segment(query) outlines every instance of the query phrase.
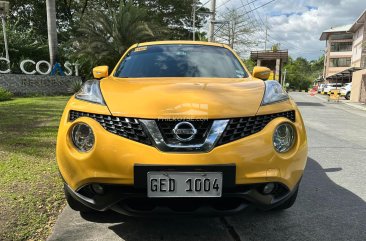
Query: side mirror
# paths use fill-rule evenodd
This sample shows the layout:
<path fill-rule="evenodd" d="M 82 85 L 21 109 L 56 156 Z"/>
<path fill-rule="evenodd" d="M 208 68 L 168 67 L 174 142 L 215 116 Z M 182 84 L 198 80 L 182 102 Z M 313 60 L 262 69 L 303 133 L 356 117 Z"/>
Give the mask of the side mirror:
<path fill-rule="evenodd" d="M 101 79 L 109 76 L 108 72 L 109 68 L 108 66 L 99 66 L 94 68 L 93 69 L 93 75 L 95 79 Z"/>
<path fill-rule="evenodd" d="M 269 77 L 271 73 L 271 70 L 270 69 L 266 67 L 262 67 L 256 66 L 255 68 L 254 66 L 253 72 L 253 76 L 256 78 L 264 80 L 268 80 Z"/>

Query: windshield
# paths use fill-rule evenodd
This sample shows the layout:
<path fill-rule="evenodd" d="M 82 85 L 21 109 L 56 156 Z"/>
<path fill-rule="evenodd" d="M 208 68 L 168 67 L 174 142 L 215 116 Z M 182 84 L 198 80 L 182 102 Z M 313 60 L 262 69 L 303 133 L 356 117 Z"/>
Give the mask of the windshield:
<path fill-rule="evenodd" d="M 203 77 L 226 78 L 244 78 L 248 76 L 244 68 L 230 50 L 222 47 L 199 45 L 155 45 L 151 46 L 138 47 L 130 51 L 119 65 L 115 74 L 116 77 L 125 78 L 167 77 Z"/>

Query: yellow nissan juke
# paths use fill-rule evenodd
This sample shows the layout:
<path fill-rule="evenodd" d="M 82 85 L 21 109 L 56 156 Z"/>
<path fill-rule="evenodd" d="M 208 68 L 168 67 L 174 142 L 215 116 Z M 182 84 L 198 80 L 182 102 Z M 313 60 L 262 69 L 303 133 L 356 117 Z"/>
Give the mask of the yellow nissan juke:
<path fill-rule="evenodd" d="M 70 99 L 62 116 L 57 141 L 57 162 L 64 182 L 65 196 L 71 208 L 83 212 L 112 210 L 130 216 L 144 216 L 174 214 L 225 215 L 239 212 L 251 206 L 264 210 L 289 208 L 294 204 L 307 159 L 307 138 L 302 118 L 296 105 L 277 81 L 265 81 L 269 75 L 269 69 L 257 66 L 251 75 L 238 56 L 227 45 L 203 42 L 179 41 L 165 41 L 136 44 L 125 53 L 113 71 L 109 75 L 107 66 L 93 68 L 94 79 L 85 82 L 81 90 Z"/>

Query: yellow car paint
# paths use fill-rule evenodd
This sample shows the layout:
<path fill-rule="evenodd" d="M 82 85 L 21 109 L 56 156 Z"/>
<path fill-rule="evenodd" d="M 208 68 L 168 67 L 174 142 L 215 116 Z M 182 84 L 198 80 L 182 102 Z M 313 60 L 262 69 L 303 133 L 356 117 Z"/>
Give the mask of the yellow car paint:
<path fill-rule="evenodd" d="M 274 151 L 272 142 L 273 130 L 280 122 L 290 122 L 284 118 L 276 118 L 260 132 L 245 138 L 214 148 L 210 153 L 165 153 L 155 148 L 120 137 L 107 131 L 97 122 L 89 118 L 82 117 L 73 122 L 69 122 L 67 112 L 63 115 L 57 143 L 57 159 L 62 176 L 72 188 L 76 190 L 87 183 L 95 182 L 133 185 L 133 164 L 182 165 L 196 165 L 233 164 L 237 165 L 236 184 L 246 184 L 273 181 L 281 182 L 292 188 L 297 184 L 303 173 L 307 157 L 307 144 L 304 126 L 299 112 L 297 112 L 295 125 L 298 138 L 295 145 L 289 153 L 281 154 Z M 91 126 L 95 135 L 95 146 L 89 153 L 81 153 L 75 149 L 70 138 L 70 131 L 73 125 L 80 122 L 86 123 Z M 80 101 L 72 98 L 66 108 Z M 272 107 L 273 112 L 276 109 Z M 78 109 L 81 111 L 86 109 Z"/>
<path fill-rule="evenodd" d="M 109 76 L 101 80 L 102 93 L 107 106 L 87 102 L 71 97 L 66 107 L 62 117 L 58 134 L 56 157 L 61 174 L 65 181 L 74 191 L 89 183 L 104 183 L 134 185 L 134 164 L 179 165 L 199 165 L 236 164 L 236 184 L 245 184 L 271 182 L 280 182 L 284 184 L 291 190 L 297 185 L 302 176 L 306 163 L 308 150 L 305 127 L 300 112 L 292 100 L 261 106 L 264 90 L 264 82 L 251 76 L 247 78 L 230 79 L 208 78 L 172 78 L 126 79 L 114 77 L 115 68 Z M 145 145 L 108 132 L 96 121 L 90 118 L 82 117 L 72 122 L 68 120 L 70 110 L 109 115 L 150 119 L 163 118 L 205 118 L 214 119 L 253 116 L 295 110 L 296 114 L 296 121 L 292 122 L 285 118 L 277 118 L 273 120 L 260 132 L 215 148 L 207 153 L 185 153 L 163 152 L 152 146 Z M 279 153 L 274 150 L 272 139 L 275 127 L 282 122 L 289 122 L 296 128 L 296 143 L 288 153 Z M 70 132 L 73 126 L 80 122 L 88 124 L 93 130 L 95 137 L 94 147 L 88 153 L 82 153 L 75 148 L 70 139 Z M 232 51 L 228 46 L 214 43 L 183 41 L 163 41 L 134 45 L 127 52 L 137 47 L 146 47 L 150 45 L 167 44 L 197 44 L 224 47 Z M 236 58 L 241 59 L 233 52 Z M 247 70 L 242 62 L 243 67 Z"/>

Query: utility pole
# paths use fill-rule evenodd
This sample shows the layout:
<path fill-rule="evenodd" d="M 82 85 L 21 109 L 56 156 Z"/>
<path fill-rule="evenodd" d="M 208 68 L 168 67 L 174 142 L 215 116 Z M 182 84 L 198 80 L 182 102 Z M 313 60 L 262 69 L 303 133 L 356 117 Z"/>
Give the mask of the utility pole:
<path fill-rule="evenodd" d="M 196 0 L 193 0 L 193 22 L 192 20 L 193 24 L 192 28 L 193 36 L 193 41 L 195 41 L 195 37 L 196 27 L 195 29 L 196 21 Z"/>
<path fill-rule="evenodd" d="M 56 13 L 56 0 L 46 0 L 47 15 L 47 19 L 48 37 L 49 47 L 50 61 L 52 66 L 56 63 L 57 59 L 57 43 L 58 45 L 57 36 Z"/>
<path fill-rule="evenodd" d="M 236 24 L 235 20 L 232 20 L 230 24 L 230 29 L 231 33 L 230 37 L 231 37 L 230 46 L 233 50 L 234 46 L 235 39 L 236 35 L 235 37 L 236 31 Z"/>
<path fill-rule="evenodd" d="M 283 82 L 282 85 L 284 88 L 286 84 L 286 80 L 287 70 L 286 68 L 284 71 L 283 81 L 281 82 Z"/>
<path fill-rule="evenodd" d="M 209 42 L 213 42 L 214 40 L 214 31 L 215 25 L 216 9 L 216 0 L 211 0 L 211 19 L 209 27 L 209 33 L 208 31 L 209 37 Z"/>
<path fill-rule="evenodd" d="M 0 1 L 0 13 L 2 21 L 3 33 L 4 37 L 4 41 L 6 56 L 6 58 L 9 62 L 9 54 L 7 38 L 6 29 L 6 23 L 5 18 L 6 20 L 6 15 L 8 14 L 9 10 L 9 2 L 5 1 Z"/>
<path fill-rule="evenodd" d="M 267 17 L 266 15 L 265 29 L 265 52 L 267 50 L 267 46 L 268 36 L 268 26 Z"/>

